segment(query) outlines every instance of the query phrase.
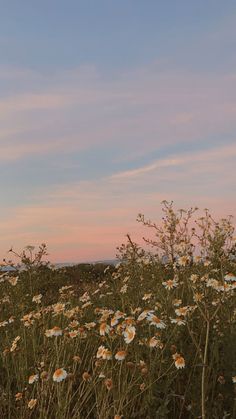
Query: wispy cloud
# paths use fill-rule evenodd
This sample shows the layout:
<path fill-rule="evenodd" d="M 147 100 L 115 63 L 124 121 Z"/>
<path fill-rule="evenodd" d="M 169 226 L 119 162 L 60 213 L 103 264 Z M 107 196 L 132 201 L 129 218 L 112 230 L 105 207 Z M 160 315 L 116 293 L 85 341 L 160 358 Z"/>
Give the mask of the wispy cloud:
<path fill-rule="evenodd" d="M 18 206 L 2 215 L 0 226 L 2 233 L 0 240 L 0 250 L 4 253 L 7 248 L 16 243 L 18 247 L 28 244 L 36 244 L 46 240 L 49 246 L 52 260 L 89 260 L 106 257 L 114 257 L 116 247 L 124 241 L 127 231 L 141 243 L 142 236 L 147 234 L 135 220 L 138 212 L 142 212 L 157 221 L 161 216 L 160 203 L 163 199 L 174 200 L 176 207 L 188 207 L 197 205 L 203 208 L 208 207 L 217 218 L 229 214 L 235 215 L 236 201 L 233 191 L 236 179 L 232 166 L 236 156 L 236 144 L 232 144 L 193 153 L 177 154 L 167 159 L 159 160 L 133 170 L 118 173 L 106 177 L 63 184 L 53 188 L 49 186 L 39 194 L 35 192 L 32 198 L 32 204 Z"/>
<path fill-rule="evenodd" d="M 197 152 L 193 153 L 184 153 L 180 155 L 174 155 L 167 159 L 161 159 L 147 165 L 137 168 L 137 169 L 120 172 L 115 174 L 111 176 L 111 179 L 119 179 L 135 177 L 139 177 L 149 172 L 153 172 L 159 169 L 164 168 L 178 167 L 179 166 L 185 167 L 189 164 L 204 163 L 206 164 L 206 170 L 210 170 L 210 166 L 212 163 L 211 169 L 216 169 L 217 172 L 219 167 L 215 164 L 220 161 L 219 160 L 223 163 L 226 158 L 227 161 L 227 158 L 234 159 L 236 156 L 236 143 L 230 144 L 214 148 L 210 148 L 210 150 Z M 225 173 L 225 167 L 222 167 L 222 173 Z"/>
<path fill-rule="evenodd" d="M 167 159 L 159 160 L 151 164 L 138 168 L 139 169 L 130 170 L 118 173 L 111 176 L 111 179 L 119 179 L 133 177 L 138 176 L 144 174 L 148 172 L 151 172 L 160 168 L 175 166 L 179 165 L 184 160 L 180 159 L 172 158 L 174 159 Z"/>
<path fill-rule="evenodd" d="M 135 155 L 140 156 L 164 146 L 176 145 L 181 142 L 187 146 L 194 142 L 208 138 L 207 142 L 212 143 L 221 135 L 222 139 L 229 136 L 236 128 L 236 90 L 232 82 L 232 76 L 221 74 L 209 75 L 182 73 L 171 71 L 160 72 L 151 65 L 144 70 L 129 72 L 124 76 L 119 76 L 115 79 L 107 80 L 96 72 L 92 71 L 86 76 L 78 70 L 68 73 L 57 74 L 55 80 L 49 77 L 45 80 L 38 74 L 38 88 L 30 89 L 25 80 L 22 86 L 22 92 L 14 96 L 7 95 L 0 100 L 0 119 L 3 132 L 9 131 L 14 118 L 15 132 L 10 139 L 11 143 L 24 142 L 24 130 L 31 130 L 31 142 L 38 142 L 38 132 L 40 127 L 41 143 L 51 143 L 50 149 L 57 148 L 56 136 L 64 139 L 73 151 L 96 146 L 105 147 L 117 147 L 118 143 L 130 151 L 123 154 L 125 158 Z M 0 143 L 3 144 L 9 141 L 9 135 L 6 139 L 0 134 Z M 31 147 L 32 156 L 37 152 L 37 147 Z M 45 153 L 49 152 L 45 146 Z M 19 158 L 24 156 L 20 153 Z"/>

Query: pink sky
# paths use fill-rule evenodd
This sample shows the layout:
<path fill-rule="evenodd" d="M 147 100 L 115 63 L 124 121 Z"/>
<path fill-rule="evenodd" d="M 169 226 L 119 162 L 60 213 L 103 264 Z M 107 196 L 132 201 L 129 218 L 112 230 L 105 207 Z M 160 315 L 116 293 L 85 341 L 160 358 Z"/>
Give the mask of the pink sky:
<path fill-rule="evenodd" d="M 4 257 L 11 246 L 20 251 L 27 245 L 38 245 L 45 241 L 48 245 L 50 257 L 53 262 L 94 260 L 114 258 L 117 246 L 124 242 L 127 233 L 141 242 L 143 231 L 135 219 L 139 212 L 158 222 L 161 216 L 161 200 L 173 200 L 176 208 L 208 207 L 217 218 L 236 214 L 235 186 L 236 182 L 236 61 L 234 40 L 236 36 L 236 8 L 216 0 L 213 7 L 201 0 L 196 5 L 186 0 L 170 8 L 167 2 L 134 3 L 128 2 L 125 14 L 119 2 L 112 2 L 108 8 L 103 1 L 91 8 L 79 9 L 76 1 L 66 11 L 59 0 L 56 8 L 43 0 L 33 9 L 15 2 L 15 8 L 4 9 L 2 22 L 0 80 L 0 189 L 1 196 L 0 219 L 0 254 Z M 23 17 L 25 24 L 20 26 Z"/>

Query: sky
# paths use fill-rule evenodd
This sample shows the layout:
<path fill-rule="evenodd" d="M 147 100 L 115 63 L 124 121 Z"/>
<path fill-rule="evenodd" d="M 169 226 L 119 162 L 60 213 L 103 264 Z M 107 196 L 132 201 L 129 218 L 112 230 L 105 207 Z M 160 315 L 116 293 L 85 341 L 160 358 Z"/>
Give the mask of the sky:
<path fill-rule="evenodd" d="M 171 0 L 66 0 L 12 0 L 0 1 L 0 209 L 0 258 L 6 257 L 7 251 L 12 245 L 17 252 L 28 246 L 47 242 L 50 260 L 54 262 L 74 262 L 115 258 L 117 246 L 126 241 L 126 233 L 141 243 L 143 232 L 136 220 L 138 212 L 157 222 L 161 219 L 161 200 L 173 200 L 176 208 L 209 208 L 216 218 L 236 214 L 236 6 L 235 0 Z"/>

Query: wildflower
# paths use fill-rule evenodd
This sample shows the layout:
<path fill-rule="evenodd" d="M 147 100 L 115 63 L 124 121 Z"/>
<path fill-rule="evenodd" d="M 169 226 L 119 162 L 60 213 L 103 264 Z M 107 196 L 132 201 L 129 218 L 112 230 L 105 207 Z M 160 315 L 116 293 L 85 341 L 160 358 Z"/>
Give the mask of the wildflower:
<path fill-rule="evenodd" d="M 64 286 L 59 289 L 59 292 L 62 298 L 63 298 L 74 295 L 73 286 L 71 285 L 67 286 Z"/>
<path fill-rule="evenodd" d="M 98 349 L 96 357 L 99 359 L 100 358 L 104 359 L 105 360 L 110 360 L 112 358 L 112 354 L 111 351 L 106 348 L 102 345 L 98 348 Z"/>
<path fill-rule="evenodd" d="M 142 308 L 141 307 L 137 307 L 135 308 L 131 308 L 131 314 L 134 315 L 141 312 L 142 310 Z"/>
<path fill-rule="evenodd" d="M 92 303 L 93 302 L 89 301 L 87 302 L 82 305 L 82 309 L 84 309 L 92 305 Z"/>
<path fill-rule="evenodd" d="M 112 389 L 113 385 L 112 379 L 107 378 L 104 382 L 104 383 L 106 387 L 109 391 Z"/>
<path fill-rule="evenodd" d="M 85 381 L 90 381 L 91 379 L 91 375 L 87 372 L 85 371 L 82 375 L 82 379 Z"/>
<path fill-rule="evenodd" d="M 79 327 L 78 332 L 81 338 L 86 338 L 87 336 L 86 331 L 85 333 L 84 327 Z"/>
<path fill-rule="evenodd" d="M 134 318 L 130 316 L 131 317 L 126 317 L 122 324 L 129 325 L 133 325 L 135 323 Z"/>
<path fill-rule="evenodd" d="M 190 309 L 186 306 L 184 307 L 179 307 L 179 308 L 175 310 L 176 315 L 179 316 L 186 316 L 189 310 Z"/>
<path fill-rule="evenodd" d="M 31 399 L 28 403 L 28 407 L 29 409 L 33 409 L 36 405 L 37 403 L 37 399 Z"/>
<path fill-rule="evenodd" d="M 42 295 L 43 294 L 37 294 L 39 295 L 35 295 L 32 299 L 32 302 L 36 302 L 34 303 L 39 304 L 41 303 Z"/>
<path fill-rule="evenodd" d="M 228 273 L 228 274 L 224 276 L 225 281 L 232 281 L 232 282 L 236 281 L 236 276 L 234 274 L 230 273 Z"/>
<path fill-rule="evenodd" d="M 99 293 L 100 291 L 100 289 L 98 288 L 91 294 L 94 295 L 95 295 Z"/>
<path fill-rule="evenodd" d="M 110 350 L 106 349 L 105 349 L 103 353 L 103 358 L 104 360 L 108 360 L 112 359 L 112 352 Z"/>
<path fill-rule="evenodd" d="M 89 323 L 85 323 L 85 325 L 84 325 L 86 329 L 90 330 L 96 326 L 96 323 L 95 322 L 91 322 Z"/>
<path fill-rule="evenodd" d="M 41 313 L 39 310 L 37 313 L 36 311 L 33 315 L 34 318 L 36 319 L 40 319 L 41 317 Z"/>
<path fill-rule="evenodd" d="M 119 361 L 123 361 L 125 358 L 127 354 L 127 352 L 123 350 L 119 351 L 118 351 L 115 356 L 115 359 Z"/>
<path fill-rule="evenodd" d="M 96 358 L 98 358 L 98 359 L 103 357 L 103 355 L 105 348 L 102 344 L 101 347 L 100 345 L 97 351 Z"/>
<path fill-rule="evenodd" d="M 193 299 L 195 302 L 199 302 L 202 301 L 202 300 L 204 296 L 202 293 L 195 293 L 193 297 Z"/>
<path fill-rule="evenodd" d="M 76 320 L 74 320 L 69 323 L 69 327 L 73 329 L 77 327 L 79 324 L 80 323 Z"/>
<path fill-rule="evenodd" d="M 145 310 L 141 313 L 140 313 L 139 317 L 138 315 L 137 321 L 141 321 L 145 319 L 148 315 L 154 313 L 154 311 L 152 310 Z"/>
<path fill-rule="evenodd" d="M 162 285 L 168 290 L 170 290 L 178 286 L 178 282 L 174 279 L 173 280 L 169 280 L 162 282 Z"/>
<path fill-rule="evenodd" d="M 15 320 L 14 316 L 11 316 L 8 320 L 9 325 L 10 324 L 14 322 Z"/>
<path fill-rule="evenodd" d="M 182 304 L 182 300 L 180 299 L 174 299 L 173 302 L 172 302 L 175 307 L 177 307 L 181 305 Z"/>
<path fill-rule="evenodd" d="M 161 341 L 154 336 L 153 337 L 149 339 L 148 343 L 149 347 L 154 348 L 154 347 L 158 347 L 162 349 L 163 345 Z"/>
<path fill-rule="evenodd" d="M 128 344 L 132 342 L 135 336 L 136 332 L 136 330 L 134 326 L 127 326 L 123 333 L 125 342 Z"/>
<path fill-rule="evenodd" d="M 110 315 L 114 314 L 114 311 L 112 310 L 105 309 L 101 309 L 101 313 L 102 315 L 100 321 L 102 322 L 106 322 L 110 316 Z"/>
<path fill-rule="evenodd" d="M 57 337 L 62 335 L 62 329 L 60 327 L 56 326 L 51 329 L 46 330 L 45 333 L 46 337 L 50 337 L 55 336 Z"/>
<path fill-rule="evenodd" d="M 33 325 L 34 321 L 32 318 L 33 317 L 33 313 L 31 313 L 24 315 L 21 319 L 21 320 L 24 324 L 25 327 L 31 327 L 29 326 Z"/>
<path fill-rule="evenodd" d="M 185 255 L 178 258 L 178 264 L 181 266 L 186 266 L 190 260 L 189 256 Z"/>
<path fill-rule="evenodd" d="M 28 380 L 29 385 L 30 384 L 32 384 L 37 381 L 38 381 L 39 377 L 39 375 L 37 374 L 33 374 L 35 375 L 31 375 Z"/>
<path fill-rule="evenodd" d="M 81 302 L 85 303 L 89 301 L 90 300 L 90 296 L 89 296 L 88 292 L 85 292 L 79 299 Z"/>
<path fill-rule="evenodd" d="M 64 312 L 65 308 L 65 304 L 63 303 L 56 303 L 55 305 L 54 303 L 53 310 L 55 314 L 60 314 Z"/>
<path fill-rule="evenodd" d="M 223 285 L 218 287 L 219 292 L 220 291 L 224 291 L 222 292 L 227 291 L 225 292 L 233 290 L 236 288 L 236 282 L 232 282 L 234 283 L 229 284 L 231 283 L 224 283 Z"/>
<path fill-rule="evenodd" d="M 72 339 L 77 337 L 79 333 L 79 331 L 77 330 L 73 330 L 68 333 L 68 334 L 71 339 L 72 337 Z"/>
<path fill-rule="evenodd" d="M 216 290 L 218 289 L 219 285 L 219 281 L 218 281 L 215 279 L 211 278 L 207 280 L 206 285 L 207 287 L 211 287 Z"/>
<path fill-rule="evenodd" d="M 23 397 L 23 393 L 21 392 L 19 392 L 15 394 L 15 400 L 18 401 L 22 399 Z"/>
<path fill-rule="evenodd" d="M 152 293 L 145 293 L 143 297 L 142 296 L 142 300 L 146 301 L 147 300 L 151 299 L 152 295 Z"/>
<path fill-rule="evenodd" d="M 55 371 L 53 375 L 53 381 L 58 382 L 60 382 L 64 380 L 67 376 L 68 375 L 65 369 L 61 368 L 60 368 L 56 370 Z"/>
<path fill-rule="evenodd" d="M 70 319 L 74 317 L 76 314 L 80 312 L 80 308 L 78 306 L 76 307 L 75 307 L 72 309 L 64 311 L 63 315 L 64 313 L 64 317 L 65 316 Z"/>
<path fill-rule="evenodd" d="M 112 327 L 113 327 L 117 325 L 119 321 L 119 319 L 118 318 L 114 316 L 115 317 L 111 318 L 111 324 L 110 322 L 111 326 Z"/>
<path fill-rule="evenodd" d="M 166 326 L 164 322 L 156 316 L 154 314 L 150 314 L 147 316 L 147 320 L 151 323 L 149 324 L 156 326 L 156 328 L 164 329 Z"/>
<path fill-rule="evenodd" d="M 185 367 L 185 361 L 184 359 L 180 354 L 176 353 L 172 355 L 173 358 L 175 362 L 175 365 L 177 369 L 181 369 Z"/>
<path fill-rule="evenodd" d="M 16 277 L 10 277 L 9 276 L 8 281 L 12 286 L 16 286 L 16 285 L 18 281 L 19 277 L 18 276 Z"/>
<path fill-rule="evenodd" d="M 12 345 L 10 349 L 10 352 L 14 352 L 17 348 L 17 343 L 20 339 L 20 336 L 18 336 L 13 340 Z"/>
<path fill-rule="evenodd" d="M 101 336 L 105 336 L 105 334 L 108 334 L 110 330 L 110 327 L 107 323 L 103 322 L 105 323 L 101 323 L 100 326 L 100 334 Z"/>
<path fill-rule="evenodd" d="M 179 326 L 187 324 L 186 323 L 184 320 L 179 317 L 174 319 L 172 317 L 171 319 L 171 323 L 176 324 Z"/>
<path fill-rule="evenodd" d="M 210 265 L 211 263 L 209 259 L 207 257 L 204 262 L 204 266 L 206 267 Z"/>
<path fill-rule="evenodd" d="M 63 286 L 59 289 L 59 293 L 62 294 L 66 291 L 72 288 L 72 285 L 68 286 Z"/>
<path fill-rule="evenodd" d="M 120 292 L 121 294 L 125 294 L 127 292 L 128 286 L 129 285 L 125 284 L 121 287 Z"/>
<path fill-rule="evenodd" d="M 190 280 L 194 283 L 196 283 L 196 282 L 199 278 L 197 274 L 193 274 L 190 276 Z"/>

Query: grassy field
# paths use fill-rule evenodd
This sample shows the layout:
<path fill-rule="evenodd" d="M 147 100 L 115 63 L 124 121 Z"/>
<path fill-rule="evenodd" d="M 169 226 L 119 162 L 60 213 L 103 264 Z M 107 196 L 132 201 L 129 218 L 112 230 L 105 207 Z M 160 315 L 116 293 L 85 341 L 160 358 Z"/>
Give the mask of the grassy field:
<path fill-rule="evenodd" d="M 209 418 L 236 418 L 236 269 L 234 232 L 231 217 L 215 223 L 208 211 L 198 218 L 196 209 L 174 211 L 172 203 L 163 202 L 163 218 L 160 225 L 148 220 L 141 214 L 137 217 L 153 237 L 145 240 L 150 246 L 150 251 L 144 250 L 127 235 L 127 242 L 117 250 L 120 262 L 117 266 L 93 265 L 86 264 L 57 270 L 46 260 L 46 246 L 42 245 L 38 250 L 29 246 L 21 253 L 10 252 L 11 261 L 4 261 L 0 279 L 1 294 L 0 317 L 0 418 L 74 419 L 79 418 L 119 419 Z M 4 265 L 10 263 L 14 269 L 10 272 L 4 272 Z"/>

